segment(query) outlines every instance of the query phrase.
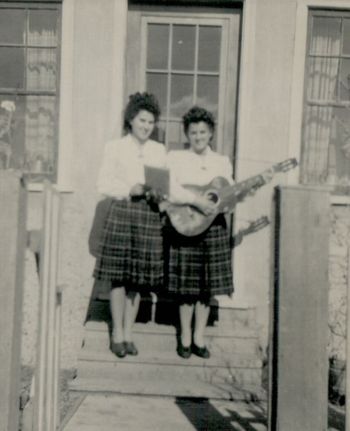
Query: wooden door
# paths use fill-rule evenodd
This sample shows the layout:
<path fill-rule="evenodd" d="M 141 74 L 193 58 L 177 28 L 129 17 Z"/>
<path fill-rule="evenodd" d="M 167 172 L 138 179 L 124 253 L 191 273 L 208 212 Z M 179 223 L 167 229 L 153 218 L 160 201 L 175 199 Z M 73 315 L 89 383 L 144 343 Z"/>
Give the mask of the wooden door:
<path fill-rule="evenodd" d="M 205 107 L 214 114 L 217 124 L 214 149 L 234 159 L 239 54 L 241 15 L 241 9 L 201 7 L 192 8 L 131 5 L 128 14 L 128 25 L 125 99 L 134 92 L 146 90 L 156 95 L 159 101 L 162 113 L 155 138 L 165 144 L 168 150 L 183 148 L 185 141 L 181 120 L 184 113 L 195 104 Z"/>

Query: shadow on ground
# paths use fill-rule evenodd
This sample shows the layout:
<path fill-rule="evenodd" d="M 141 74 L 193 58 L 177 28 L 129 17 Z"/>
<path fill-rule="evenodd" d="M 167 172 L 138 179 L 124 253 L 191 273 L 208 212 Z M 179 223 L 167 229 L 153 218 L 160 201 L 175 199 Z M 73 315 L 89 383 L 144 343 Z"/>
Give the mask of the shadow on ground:
<path fill-rule="evenodd" d="M 243 415 L 236 409 L 234 410 L 226 406 L 222 413 L 206 398 L 199 399 L 183 397 L 177 397 L 176 404 L 191 423 L 197 431 L 211 430 L 238 431 L 244 430 L 249 431 L 254 431 L 267 428 L 266 410 L 257 403 L 252 404 L 244 403 L 244 409 L 242 408 Z"/>
<path fill-rule="evenodd" d="M 329 429 L 340 431 L 345 431 L 345 413 L 344 408 L 343 408 L 329 404 L 328 411 L 328 425 Z"/>

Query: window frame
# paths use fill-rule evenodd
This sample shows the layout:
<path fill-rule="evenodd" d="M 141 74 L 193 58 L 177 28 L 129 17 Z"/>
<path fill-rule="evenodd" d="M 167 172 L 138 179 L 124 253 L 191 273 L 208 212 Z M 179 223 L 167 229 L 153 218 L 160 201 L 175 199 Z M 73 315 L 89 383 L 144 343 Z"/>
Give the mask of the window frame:
<path fill-rule="evenodd" d="M 223 152 L 223 139 L 222 139 L 224 123 L 224 97 L 225 89 L 224 85 L 227 78 L 226 69 L 227 71 L 227 57 L 224 52 L 228 52 L 228 32 L 227 23 L 225 19 L 199 17 L 195 21 L 192 17 L 158 16 L 141 16 L 141 88 L 146 89 L 146 76 L 148 72 L 157 72 L 157 69 L 149 69 L 146 64 L 147 42 L 147 24 L 166 24 L 171 26 L 176 25 L 188 25 L 195 26 L 197 34 L 199 26 L 213 26 L 220 27 L 222 31 L 221 36 L 221 40 L 220 65 L 218 71 L 210 73 L 200 71 L 195 63 L 194 69 L 190 71 L 175 70 L 171 68 L 170 61 L 171 63 L 172 45 L 169 48 L 169 54 L 168 63 L 166 71 L 167 79 L 167 91 L 170 92 L 170 84 L 169 75 L 176 74 L 185 74 L 194 77 L 194 96 L 196 92 L 196 85 L 198 81 L 198 75 L 218 76 L 218 122 L 216 126 L 216 133 L 217 151 Z M 178 117 L 171 117 L 167 112 L 165 116 L 168 120 L 166 124 L 166 137 L 169 122 L 178 122 Z M 170 100 L 166 108 L 170 109 Z M 170 43 L 172 41 L 170 32 Z M 197 51 L 194 55 L 197 56 Z"/>
<path fill-rule="evenodd" d="M 300 159 L 302 148 L 302 130 L 304 107 L 305 75 L 306 69 L 305 70 L 308 45 L 308 40 L 309 12 L 313 9 L 323 9 L 337 12 L 346 11 L 350 11 L 350 0 L 298 0 L 296 12 L 295 31 L 295 44 L 292 79 L 291 90 L 291 104 L 289 128 L 288 156 Z M 333 205 L 350 205 L 350 197 L 346 196 L 331 194 L 331 201 Z M 288 184 L 299 184 L 300 174 L 300 168 L 298 165 L 297 169 L 291 170 L 288 174 Z M 331 191 L 332 187 L 324 185 L 323 187 Z"/>
<path fill-rule="evenodd" d="M 0 9 L 17 9 L 26 11 L 31 9 L 42 10 L 57 10 L 57 43 L 54 47 L 56 51 L 56 86 L 55 90 L 28 90 L 24 88 L 20 90 L 1 88 L 0 90 L 0 94 L 12 96 L 16 95 L 25 96 L 50 96 L 55 97 L 55 106 L 54 143 L 55 146 L 54 151 L 56 153 L 55 162 L 55 170 L 52 181 L 57 183 L 59 174 L 59 128 L 60 114 L 61 74 L 61 70 L 62 32 L 62 0 L 50 0 L 42 1 L 24 0 L 20 2 L 16 1 L 6 1 L 2 0 L 0 3 Z M 30 172 L 24 172 L 25 175 L 28 175 L 28 189 L 37 190 L 42 190 L 45 179 L 45 175 L 40 181 L 31 181 L 30 176 Z M 25 41 L 25 43 L 19 44 L 8 44 L 12 47 L 16 47 L 18 45 L 23 46 L 25 50 L 26 50 L 32 46 Z"/>
<path fill-rule="evenodd" d="M 218 151 L 234 160 L 234 170 L 236 170 L 235 161 L 238 142 L 239 103 L 238 84 L 240 78 L 242 33 L 244 28 L 243 21 L 244 8 L 242 2 L 236 2 L 229 7 L 204 7 L 199 10 L 199 6 L 185 8 L 181 5 L 161 9 L 154 5 L 141 5 L 129 4 L 127 28 L 127 48 L 129 56 L 126 60 L 126 69 L 129 78 L 125 84 L 124 99 L 126 104 L 129 95 L 136 91 L 145 89 L 145 52 L 140 51 L 140 43 L 135 39 L 129 41 L 129 35 L 141 30 L 141 17 L 182 20 L 186 19 L 196 21 L 200 19 L 214 21 L 225 21 L 227 28 L 227 48 L 222 56 L 226 62 L 225 79 L 220 79 L 219 88 L 221 84 L 224 89 L 223 94 L 232 94 L 232 97 L 224 97 L 223 108 L 222 129 L 218 124 L 216 139 Z M 140 57 L 140 68 L 132 67 L 138 61 L 137 52 L 141 52 Z M 227 79 L 228 75 L 236 78 Z M 139 36 L 144 40 L 145 34 Z M 220 99 L 218 109 L 220 109 Z"/>

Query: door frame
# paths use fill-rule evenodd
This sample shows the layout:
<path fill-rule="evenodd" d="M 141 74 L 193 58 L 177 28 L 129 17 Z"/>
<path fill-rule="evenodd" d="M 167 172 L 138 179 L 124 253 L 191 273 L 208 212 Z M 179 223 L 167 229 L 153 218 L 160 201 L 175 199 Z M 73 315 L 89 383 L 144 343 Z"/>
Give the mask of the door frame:
<path fill-rule="evenodd" d="M 176 21 L 180 19 L 185 22 L 192 23 L 202 20 L 209 20 L 214 23 L 225 23 L 226 32 L 223 36 L 222 56 L 221 61 L 225 66 L 219 83 L 219 88 L 223 95 L 231 95 L 220 101 L 218 109 L 220 116 L 217 131 L 217 151 L 228 156 L 232 160 L 235 171 L 235 158 L 237 142 L 236 136 L 238 109 L 238 95 L 240 46 L 243 8 L 237 6 L 230 8 L 211 8 L 200 6 L 195 8 L 189 7 L 163 7 L 140 5 L 129 5 L 127 25 L 127 56 L 125 61 L 126 77 L 124 98 L 125 104 L 130 94 L 145 89 L 145 78 L 143 74 L 145 67 L 145 53 L 142 49 L 142 41 L 145 37 L 145 26 L 142 26 L 142 21 L 149 20 L 161 22 L 161 18 Z M 227 42 L 225 47 L 225 38 Z"/>

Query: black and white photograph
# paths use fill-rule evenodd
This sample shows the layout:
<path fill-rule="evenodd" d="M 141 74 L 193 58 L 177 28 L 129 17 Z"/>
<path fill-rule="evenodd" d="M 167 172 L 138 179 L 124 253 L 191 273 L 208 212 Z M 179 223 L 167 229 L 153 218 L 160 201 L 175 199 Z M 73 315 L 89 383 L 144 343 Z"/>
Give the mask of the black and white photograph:
<path fill-rule="evenodd" d="M 350 431 L 350 281 L 350 0 L 0 0 L 0 431 Z"/>

